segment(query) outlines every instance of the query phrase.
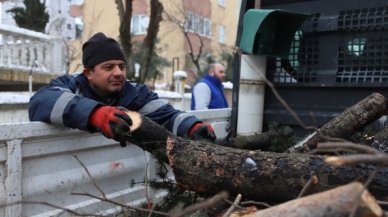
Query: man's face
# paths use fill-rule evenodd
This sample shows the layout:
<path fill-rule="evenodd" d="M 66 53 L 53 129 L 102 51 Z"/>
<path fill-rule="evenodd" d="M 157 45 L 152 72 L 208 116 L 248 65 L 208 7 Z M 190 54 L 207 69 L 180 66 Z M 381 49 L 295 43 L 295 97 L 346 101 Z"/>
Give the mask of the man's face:
<path fill-rule="evenodd" d="M 119 93 L 122 89 L 126 80 L 126 66 L 124 61 L 120 60 L 109 60 L 95 65 L 93 69 L 84 69 L 84 73 L 88 79 L 91 87 L 95 89 L 97 93 L 103 97 L 105 97 Z"/>
<path fill-rule="evenodd" d="M 219 79 L 221 81 L 223 81 L 226 75 L 225 74 L 225 70 L 223 66 L 219 64 L 216 64 L 212 70 L 210 71 L 210 75 L 215 77 Z"/>

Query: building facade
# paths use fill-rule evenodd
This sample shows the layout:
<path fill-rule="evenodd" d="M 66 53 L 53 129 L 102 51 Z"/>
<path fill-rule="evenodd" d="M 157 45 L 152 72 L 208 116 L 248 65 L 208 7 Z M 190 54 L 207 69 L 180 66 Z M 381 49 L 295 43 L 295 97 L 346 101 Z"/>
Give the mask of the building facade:
<path fill-rule="evenodd" d="M 241 0 L 200 0 L 196 1 L 186 0 L 159 0 L 163 5 L 163 19 L 160 24 L 158 36 L 159 41 L 157 45 L 159 56 L 170 62 L 170 66 L 164 67 L 161 71 L 162 76 L 157 82 L 163 84 L 172 84 L 173 72 L 181 70 L 186 71 L 188 75 L 186 83 L 193 84 L 200 74 L 191 57 L 201 56 L 199 63 L 201 67 L 200 71 L 205 71 L 206 59 L 211 56 L 213 60 L 220 61 L 223 51 L 232 54 L 234 51 Z M 45 4 L 50 17 L 49 23 L 46 27 L 46 34 L 50 32 L 55 23 L 61 23 L 59 32 L 67 44 L 66 64 L 68 64 L 68 73 L 82 72 L 82 44 L 95 33 L 102 32 L 111 37 L 119 40 L 119 28 L 120 22 L 117 7 L 115 0 L 70 0 L 64 1 L 46 0 Z M 141 41 L 145 38 L 149 22 L 150 10 L 149 0 L 132 0 L 132 11 L 131 30 L 134 40 Z M 17 6 L 23 6 L 23 0 L 6 0 L 1 3 L 2 14 L 1 19 L 2 24 L 16 25 L 11 15 L 5 11 Z"/>
<path fill-rule="evenodd" d="M 197 1 L 185 0 L 160 0 L 164 8 L 163 16 L 158 35 L 159 40 L 158 47 L 158 55 L 168 60 L 171 64 L 169 67 L 164 67 L 162 72 L 163 76 L 158 82 L 172 84 L 173 71 L 183 70 L 188 72 L 189 77 L 187 83 L 192 84 L 195 80 L 195 75 L 199 74 L 190 58 L 190 54 L 197 55 L 200 51 L 202 55 L 202 63 L 205 63 L 205 57 L 211 55 L 216 60 L 220 60 L 222 52 L 227 52 L 232 53 L 234 50 L 237 31 L 239 12 L 241 1 L 239 0 L 232 1 L 222 0 L 201 0 Z M 81 6 L 83 17 L 83 36 L 74 44 L 80 48 L 83 42 L 96 32 L 103 32 L 113 38 L 119 39 L 119 18 L 116 4 L 114 0 L 107 0 L 103 1 L 95 0 L 85 0 Z M 132 0 L 133 7 L 131 25 L 131 29 L 134 40 L 144 40 L 149 22 L 150 9 L 148 0 Z M 70 71 L 77 71 L 81 70 L 81 57 L 74 59 L 71 65 Z"/>

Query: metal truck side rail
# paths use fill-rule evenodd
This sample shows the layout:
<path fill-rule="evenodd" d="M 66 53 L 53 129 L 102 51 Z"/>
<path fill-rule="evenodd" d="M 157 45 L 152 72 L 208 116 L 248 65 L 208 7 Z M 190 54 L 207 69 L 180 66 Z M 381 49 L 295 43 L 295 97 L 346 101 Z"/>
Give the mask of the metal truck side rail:
<path fill-rule="evenodd" d="M 107 197 L 120 203 L 136 206 L 146 201 L 146 195 L 155 200 L 164 196 L 166 192 L 155 192 L 151 190 L 147 193 L 144 185 L 131 185 L 132 180 L 136 182 L 142 182 L 146 174 L 149 179 L 155 178 L 155 163 L 148 153 L 135 146 L 130 144 L 123 148 L 113 140 L 107 139 L 98 133 L 90 133 L 68 128 L 59 127 L 39 122 L 26 122 L 11 124 L 0 124 L 0 204 L 16 203 L 11 206 L 0 206 L 0 216 L 10 217 L 19 216 L 32 216 L 36 217 L 51 216 L 62 212 L 62 210 L 42 204 L 33 204 L 21 202 L 22 201 L 43 202 L 73 210 L 80 213 L 91 213 L 108 214 L 120 211 L 117 206 L 85 196 L 70 195 L 74 192 L 87 192 L 96 196 L 102 197 L 101 193 L 95 188 L 94 183 L 99 186 Z M 217 135 L 224 135 L 230 115 L 230 108 L 216 111 L 196 111 L 194 114 L 215 126 Z M 94 181 L 92 182 L 85 169 L 74 156 L 82 162 L 90 173 Z"/>

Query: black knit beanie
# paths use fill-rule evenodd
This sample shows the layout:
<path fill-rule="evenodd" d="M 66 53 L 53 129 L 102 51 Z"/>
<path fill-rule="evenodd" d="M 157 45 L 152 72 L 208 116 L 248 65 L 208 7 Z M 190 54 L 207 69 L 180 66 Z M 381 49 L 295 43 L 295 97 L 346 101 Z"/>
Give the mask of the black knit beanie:
<path fill-rule="evenodd" d="M 82 48 L 83 52 L 82 62 L 85 68 L 92 68 L 96 65 L 102 62 L 109 60 L 122 60 L 126 62 L 125 56 L 117 41 L 112 38 L 107 38 L 104 34 L 100 32 L 92 36 L 88 41 L 84 43 Z"/>

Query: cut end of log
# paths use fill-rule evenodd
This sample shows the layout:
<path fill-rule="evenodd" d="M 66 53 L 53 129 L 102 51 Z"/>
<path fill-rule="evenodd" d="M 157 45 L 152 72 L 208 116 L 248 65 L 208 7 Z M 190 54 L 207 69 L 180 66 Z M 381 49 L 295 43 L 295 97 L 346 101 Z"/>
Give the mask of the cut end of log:
<path fill-rule="evenodd" d="M 130 128 L 130 132 L 136 131 L 141 125 L 142 123 L 142 117 L 140 113 L 133 111 L 126 111 L 127 115 L 131 118 L 132 122 L 132 124 Z"/>
<path fill-rule="evenodd" d="M 334 156 L 329 156 L 331 157 L 326 157 L 325 160 L 326 163 L 333 166 L 337 167 L 342 166 L 346 163 L 345 162 L 342 158 Z"/>
<path fill-rule="evenodd" d="M 166 146 L 167 155 L 169 163 L 169 164 L 172 168 L 173 165 L 173 161 L 174 162 L 172 158 L 171 154 L 170 154 L 174 146 L 174 140 L 170 135 L 167 139 Z"/>

